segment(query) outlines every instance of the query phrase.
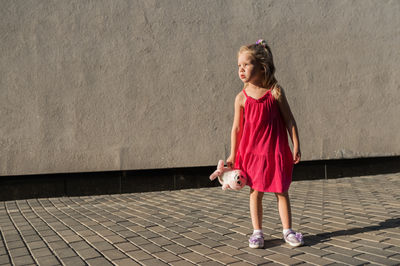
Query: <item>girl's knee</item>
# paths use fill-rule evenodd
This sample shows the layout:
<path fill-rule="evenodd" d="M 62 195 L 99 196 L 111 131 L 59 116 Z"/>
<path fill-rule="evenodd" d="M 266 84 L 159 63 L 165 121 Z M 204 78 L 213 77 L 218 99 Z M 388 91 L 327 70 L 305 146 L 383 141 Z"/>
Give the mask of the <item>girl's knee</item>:
<path fill-rule="evenodd" d="M 278 199 L 283 197 L 284 198 L 289 198 L 289 194 L 287 190 L 286 192 L 280 193 L 275 193 L 275 195 L 277 198 Z"/>
<path fill-rule="evenodd" d="M 250 196 L 253 197 L 257 198 L 258 199 L 262 199 L 264 194 L 264 192 L 258 191 L 251 189 L 250 190 Z"/>

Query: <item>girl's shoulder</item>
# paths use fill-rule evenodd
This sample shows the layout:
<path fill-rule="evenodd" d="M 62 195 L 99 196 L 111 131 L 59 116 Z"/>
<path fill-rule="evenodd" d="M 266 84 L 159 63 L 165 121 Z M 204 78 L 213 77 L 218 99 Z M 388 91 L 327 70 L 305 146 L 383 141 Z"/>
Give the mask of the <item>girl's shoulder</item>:
<path fill-rule="evenodd" d="M 235 105 L 237 104 L 241 106 L 241 107 L 245 107 L 244 106 L 246 100 L 246 97 L 242 89 L 236 96 L 235 99 Z"/>

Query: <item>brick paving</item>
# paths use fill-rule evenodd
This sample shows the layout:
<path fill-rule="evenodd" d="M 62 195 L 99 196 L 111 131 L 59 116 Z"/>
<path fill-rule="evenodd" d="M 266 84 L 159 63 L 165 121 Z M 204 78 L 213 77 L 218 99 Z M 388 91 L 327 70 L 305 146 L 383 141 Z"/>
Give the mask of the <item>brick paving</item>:
<path fill-rule="evenodd" d="M 251 227 L 248 206 L 248 188 L 241 191 L 222 191 L 219 187 L 183 190 L 112 195 L 21 200 L 0 202 L 0 265 L 177 265 L 258 265 L 265 264 L 288 265 L 362 265 L 366 264 L 383 265 L 400 265 L 400 173 L 394 174 L 325 180 L 299 181 L 293 182 L 290 191 L 293 213 L 293 228 L 302 232 L 306 243 L 304 247 L 292 248 L 281 240 L 281 226 L 276 206 L 275 196 L 269 192 L 264 196 L 264 229 L 266 236 L 265 248 L 258 250 L 248 248 L 247 243 Z"/>

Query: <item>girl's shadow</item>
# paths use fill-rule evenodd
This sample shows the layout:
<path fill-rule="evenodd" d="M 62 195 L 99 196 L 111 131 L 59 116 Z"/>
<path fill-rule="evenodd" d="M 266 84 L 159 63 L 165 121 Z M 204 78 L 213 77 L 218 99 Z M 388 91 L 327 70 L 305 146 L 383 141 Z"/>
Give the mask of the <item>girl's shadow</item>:
<path fill-rule="evenodd" d="M 341 230 L 332 232 L 320 233 L 320 234 L 304 236 L 305 247 L 306 246 L 311 246 L 325 241 L 333 237 L 342 236 L 346 236 L 355 235 L 355 234 L 368 232 L 391 228 L 396 228 L 400 226 L 400 218 L 392 218 L 394 219 L 389 219 L 383 222 L 380 222 L 379 225 L 373 225 L 361 228 L 353 228 L 345 230 Z"/>

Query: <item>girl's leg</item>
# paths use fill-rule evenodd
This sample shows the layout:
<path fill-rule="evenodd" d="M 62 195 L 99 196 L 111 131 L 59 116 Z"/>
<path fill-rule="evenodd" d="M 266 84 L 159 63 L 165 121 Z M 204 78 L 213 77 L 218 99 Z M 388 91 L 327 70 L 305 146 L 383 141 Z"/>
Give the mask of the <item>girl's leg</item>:
<path fill-rule="evenodd" d="M 292 222 L 291 209 L 289 197 L 288 192 L 283 192 L 285 193 L 275 193 L 275 194 L 277 198 L 278 208 L 281 220 L 283 227 L 283 229 L 290 229 L 292 226 Z"/>
<path fill-rule="evenodd" d="M 264 245 L 264 239 L 262 231 L 262 204 L 263 192 L 256 191 L 252 189 L 250 189 L 250 211 L 252 223 L 254 230 L 249 240 L 249 247 L 252 248 L 262 248 Z"/>
<path fill-rule="evenodd" d="M 277 197 L 279 214 L 280 214 L 281 220 L 283 227 L 283 236 L 285 241 L 289 244 L 294 247 L 300 246 L 304 244 L 302 237 L 302 235 L 297 233 L 292 230 L 292 222 L 291 209 L 289 197 L 288 192 L 284 192 L 286 193 L 275 193 L 276 197 Z"/>
<path fill-rule="evenodd" d="M 261 230 L 262 228 L 262 200 L 264 193 L 265 192 L 261 192 L 251 189 L 250 190 L 250 211 L 252 223 L 254 230 Z"/>

